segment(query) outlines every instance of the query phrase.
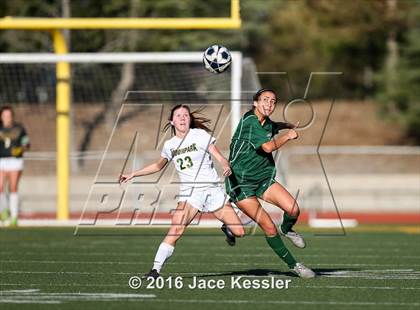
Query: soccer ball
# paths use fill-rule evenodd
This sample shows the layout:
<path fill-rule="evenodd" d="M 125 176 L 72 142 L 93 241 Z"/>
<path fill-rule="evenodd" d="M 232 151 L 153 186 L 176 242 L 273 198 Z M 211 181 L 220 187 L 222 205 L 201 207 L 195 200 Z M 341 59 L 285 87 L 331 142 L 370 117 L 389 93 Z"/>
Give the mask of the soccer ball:
<path fill-rule="evenodd" d="M 203 63 L 206 69 L 211 72 L 219 74 L 223 72 L 230 66 L 232 59 L 231 55 L 229 51 L 226 47 L 219 45 L 212 45 L 205 50 L 203 57 Z"/>

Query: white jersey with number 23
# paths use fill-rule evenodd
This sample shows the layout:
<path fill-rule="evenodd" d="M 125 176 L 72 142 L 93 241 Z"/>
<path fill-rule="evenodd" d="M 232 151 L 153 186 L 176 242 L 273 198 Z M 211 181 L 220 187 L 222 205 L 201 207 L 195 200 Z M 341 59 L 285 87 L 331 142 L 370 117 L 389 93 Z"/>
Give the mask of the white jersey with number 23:
<path fill-rule="evenodd" d="M 174 162 L 177 171 L 181 182 L 181 190 L 192 187 L 202 187 L 211 185 L 220 181 L 217 173 L 213 165 L 210 153 L 208 151 L 208 146 L 215 142 L 215 138 L 202 129 L 193 128 L 189 130 L 186 136 L 182 139 L 175 136 L 165 142 L 161 154 L 162 157 Z"/>

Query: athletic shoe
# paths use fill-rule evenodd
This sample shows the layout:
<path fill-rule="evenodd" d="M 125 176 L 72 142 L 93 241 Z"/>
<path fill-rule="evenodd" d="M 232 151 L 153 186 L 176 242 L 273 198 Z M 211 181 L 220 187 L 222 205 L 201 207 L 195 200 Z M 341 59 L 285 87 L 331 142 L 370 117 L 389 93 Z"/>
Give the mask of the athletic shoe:
<path fill-rule="evenodd" d="M 12 227 L 17 227 L 18 225 L 18 219 L 16 218 L 12 218 L 9 226 Z"/>
<path fill-rule="evenodd" d="M 299 276 L 299 277 L 304 278 L 313 278 L 316 276 L 315 272 L 314 272 L 309 268 L 300 263 L 296 263 L 295 267 L 290 270 Z"/>
<path fill-rule="evenodd" d="M 281 234 L 289 239 L 296 247 L 301 248 L 305 248 L 306 246 L 305 242 L 302 236 L 298 233 L 292 230 L 291 230 L 285 234 L 280 230 Z"/>
<path fill-rule="evenodd" d="M 151 269 L 153 270 L 149 271 L 149 273 L 145 274 L 143 277 L 147 279 L 147 278 L 152 277 L 154 279 L 158 279 L 156 278 L 160 277 L 160 275 L 157 271 L 156 269 Z"/>
<path fill-rule="evenodd" d="M 221 229 L 226 236 L 226 242 L 227 242 L 229 246 L 235 246 L 236 242 L 236 238 L 230 230 L 224 223 L 221 228 Z"/>
<path fill-rule="evenodd" d="M 5 221 L 9 219 L 10 213 L 9 215 L 9 211 L 6 207 L 1 213 L 0 218 L 1 216 L 1 221 Z"/>

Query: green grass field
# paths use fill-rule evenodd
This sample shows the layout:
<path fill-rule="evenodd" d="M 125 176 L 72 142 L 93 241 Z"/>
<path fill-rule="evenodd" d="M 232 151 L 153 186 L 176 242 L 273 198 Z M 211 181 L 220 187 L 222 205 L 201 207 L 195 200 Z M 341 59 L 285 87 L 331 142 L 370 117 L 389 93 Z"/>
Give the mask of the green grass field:
<path fill-rule="evenodd" d="M 146 289 L 146 281 L 140 289 L 134 290 L 127 285 L 131 276 L 141 275 L 149 270 L 156 250 L 162 238 L 163 229 L 96 229 L 80 231 L 82 235 L 74 236 L 72 228 L 19 228 L 0 230 L 1 253 L 0 298 L 1 309 L 177 309 L 213 309 L 217 308 L 264 309 L 377 309 L 420 309 L 420 235 L 380 229 L 376 232 L 362 229 L 347 232 L 347 236 L 315 236 L 309 229 L 303 230 L 308 246 L 302 250 L 294 248 L 286 241 L 288 246 L 299 259 L 318 273 L 318 278 L 306 280 L 293 276 L 267 245 L 261 234 L 246 237 L 238 242 L 236 247 L 227 246 L 221 233 L 215 229 L 189 229 L 186 236 L 178 243 L 175 253 L 162 272 L 165 277 L 183 276 L 183 289 L 169 288 L 167 282 L 164 289 Z M 242 276 L 246 279 L 274 279 L 290 280 L 288 289 L 260 289 L 230 288 L 231 277 Z M 193 282 L 193 278 L 204 280 L 223 279 L 227 287 L 223 289 L 191 289 L 187 286 Z"/>

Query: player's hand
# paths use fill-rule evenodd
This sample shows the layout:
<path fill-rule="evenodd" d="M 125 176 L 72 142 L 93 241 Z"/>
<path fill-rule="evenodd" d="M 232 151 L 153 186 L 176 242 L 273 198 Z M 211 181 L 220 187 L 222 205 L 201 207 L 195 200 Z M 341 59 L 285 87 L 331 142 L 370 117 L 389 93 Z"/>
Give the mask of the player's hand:
<path fill-rule="evenodd" d="M 120 184 L 125 183 L 132 179 L 135 176 L 131 173 L 129 174 L 124 174 L 120 175 L 119 180 L 119 182 Z"/>
<path fill-rule="evenodd" d="M 289 140 L 293 140 L 298 138 L 298 132 L 297 134 L 296 130 L 292 129 L 290 129 L 287 134 Z"/>
<path fill-rule="evenodd" d="M 24 149 L 21 147 L 12 147 L 11 150 L 11 155 L 14 157 L 18 157 L 23 155 Z"/>
<path fill-rule="evenodd" d="M 232 173 L 231 168 L 228 162 L 224 165 L 223 166 L 223 176 L 230 176 Z"/>

